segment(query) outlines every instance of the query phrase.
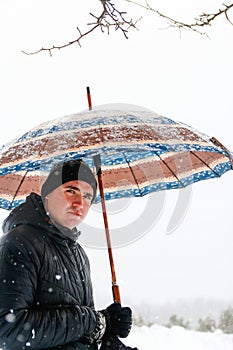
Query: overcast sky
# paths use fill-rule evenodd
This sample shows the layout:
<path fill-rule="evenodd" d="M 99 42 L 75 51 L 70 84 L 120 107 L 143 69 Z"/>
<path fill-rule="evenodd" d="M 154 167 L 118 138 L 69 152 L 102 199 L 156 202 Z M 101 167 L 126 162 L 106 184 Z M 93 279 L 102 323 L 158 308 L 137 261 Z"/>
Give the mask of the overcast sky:
<path fill-rule="evenodd" d="M 116 103 L 127 103 L 142 106 L 163 115 L 190 125 L 211 136 L 215 137 L 233 151 L 232 130 L 232 119 L 233 101 L 232 97 L 233 27 L 225 21 L 219 20 L 208 30 L 209 38 L 194 33 L 168 29 L 166 23 L 137 9 L 128 16 L 144 17 L 138 24 L 138 29 L 130 32 L 127 41 L 119 31 L 108 35 L 97 32 L 83 40 L 81 49 L 76 45 L 54 53 L 51 58 L 48 53 L 26 56 L 20 50 L 31 51 L 48 45 L 61 44 L 75 38 L 78 34 L 76 27 L 84 25 L 90 20 L 87 6 L 98 1 L 52 1 L 0 0 L 1 55 L 0 60 L 0 91 L 1 95 L 0 112 L 1 118 L 0 139 L 2 144 L 45 121 L 87 109 L 86 86 L 91 87 L 93 105 Z M 164 194 L 164 203 L 159 215 L 148 232 L 135 242 L 114 250 L 117 272 L 123 300 L 149 300 L 153 301 L 197 297 L 222 299 L 232 301 L 233 290 L 232 271 L 233 261 L 232 246 L 233 242 L 232 231 L 232 171 L 220 178 L 195 184 L 190 191 L 191 199 L 183 220 L 172 234 L 166 235 L 167 228 L 178 199 L 179 191 Z M 110 299 L 109 270 L 106 250 L 86 248 L 91 261 L 97 302 L 101 303 L 102 298 Z M 210 4 L 220 6 L 221 2 L 205 1 L 184 1 L 169 1 L 157 2 L 160 10 L 189 19 L 201 12 L 212 8 Z M 132 224 L 136 218 L 127 214 L 129 210 L 146 222 L 145 209 L 149 199 L 139 200 L 126 202 L 127 210 L 112 210 L 109 216 L 110 224 L 119 228 L 128 225 L 127 216 Z M 95 214 L 101 220 L 98 208 L 92 210 L 87 227 Z M 154 195 L 151 200 L 153 205 L 161 205 L 161 198 Z M 8 212 L 1 210 L 1 218 L 5 218 Z M 124 0 L 120 4 L 124 10 Z"/>

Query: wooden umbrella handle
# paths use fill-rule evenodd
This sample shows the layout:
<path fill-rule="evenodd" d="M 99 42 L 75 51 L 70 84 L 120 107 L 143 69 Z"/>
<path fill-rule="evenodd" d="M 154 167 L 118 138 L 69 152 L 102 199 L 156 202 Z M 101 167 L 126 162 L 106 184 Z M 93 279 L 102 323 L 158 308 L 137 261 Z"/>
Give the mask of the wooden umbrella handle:
<path fill-rule="evenodd" d="M 122 303 L 121 302 L 119 286 L 117 285 L 115 269 L 112 251 L 112 250 L 109 227 L 108 223 L 107 214 L 104 195 L 104 188 L 102 176 L 101 163 L 101 159 L 99 154 L 98 154 L 93 157 L 93 159 L 96 170 L 97 175 L 100 194 L 101 199 L 102 211 L 104 221 L 105 229 L 107 244 L 109 258 L 111 271 L 112 283 L 112 290 L 114 302 Z"/>

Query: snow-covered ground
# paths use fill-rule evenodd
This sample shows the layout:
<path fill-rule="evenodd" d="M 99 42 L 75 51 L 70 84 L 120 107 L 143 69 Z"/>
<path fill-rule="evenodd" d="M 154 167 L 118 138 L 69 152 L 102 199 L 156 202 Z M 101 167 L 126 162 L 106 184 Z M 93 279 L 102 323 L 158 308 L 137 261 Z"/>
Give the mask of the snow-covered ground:
<path fill-rule="evenodd" d="M 219 330 L 213 333 L 208 333 L 186 330 L 184 328 L 175 326 L 171 328 L 167 328 L 162 326 L 154 325 L 150 327 L 133 327 L 130 334 L 126 339 L 122 339 L 123 343 L 131 347 L 136 347 L 140 350 L 233 350 L 233 334 L 228 335 L 223 333 Z"/>

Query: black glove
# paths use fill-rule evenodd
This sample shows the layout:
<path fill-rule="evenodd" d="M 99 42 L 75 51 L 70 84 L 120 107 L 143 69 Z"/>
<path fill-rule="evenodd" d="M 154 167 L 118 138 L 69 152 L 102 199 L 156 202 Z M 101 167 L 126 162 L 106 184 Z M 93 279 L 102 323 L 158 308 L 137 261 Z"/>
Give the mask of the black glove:
<path fill-rule="evenodd" d="M 116 335 L 112 335 L 108 334 L 104 336 L 100 349 L 101 350 L 138 350 L 138 348 L 132 348 L 125 345 L 120 341 Z"/>
<path fill-rule="evenodd" d="M 132 325 L 132 312 L 130 308 L 128 307 L 123 307 L 118 303 L 113 303 L 108 307 L 104 310 L 100 311 L 104 314 L 106 321 L 106 333 L 108 334 L 116 335 L 123 338 L 127 337 L 131 329 Z"/>

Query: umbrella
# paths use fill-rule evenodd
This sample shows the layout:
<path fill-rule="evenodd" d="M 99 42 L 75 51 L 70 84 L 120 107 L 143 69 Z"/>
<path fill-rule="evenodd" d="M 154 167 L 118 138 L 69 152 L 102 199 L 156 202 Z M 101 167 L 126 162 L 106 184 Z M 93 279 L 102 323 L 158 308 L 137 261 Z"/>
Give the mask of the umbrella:
<path fill-rule="evenodd" d="M 0 151 L 0 207 L 9 210 L 19 205 L 31 191 L 40 192 L 40 185 L 43 173 L 46 175 L 54 164 L 69 159 L 83 158 L 93 168 L 93 155 L 101 154 L 102 168 L 106 200 L 132 196 L 142 196 L 152 192 L 185 187 L 198 181 L 220 176 L 233 167 L 232 153 L 214 138 L 209 137 L 186 125 L 179 123 L 150 111 L 126 111 L 114 109 L 108 110 L 92 110 L 68 116 L 44 123 L 29 131 L 17 139 L 2 147 Z M 100 201 L 101 196 L 97 195 L 96 202 Z"/>
<path fill-rule="evenodd" d="M 160 115 L 146 109 L 139 109 L 134 106 L 129 110 L 118 108 L 113 105 L 111 109 L 99 108 L 86 111 L 56 119 L 42 124 L 29 131 L 17 139 L 2 147 L 0 154 L 0 207 L 10 210 L 23 202 L 28 194 L 32 191 L 39 193 L 42 182 L 54 164 L 70 159 L 83 158 L 96 172 L 98 178 L 100 191 L 95 200 L 102 203 L 112 274 L 114 300 L 120 300 L 119 291 L 116 282 L 105 204 L 105 200 L 134 196 L 139 197 L 158 191 L 183 188 L 199 181 L 219 177 L 229 170 L 233 168 L 233 154 L 215 138 L 211 138 L 189 126 Z"/>

